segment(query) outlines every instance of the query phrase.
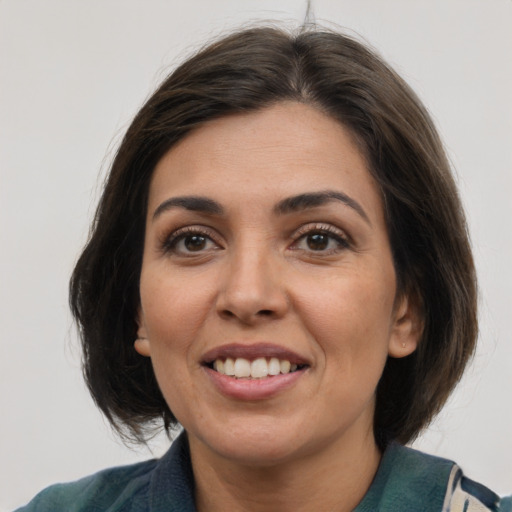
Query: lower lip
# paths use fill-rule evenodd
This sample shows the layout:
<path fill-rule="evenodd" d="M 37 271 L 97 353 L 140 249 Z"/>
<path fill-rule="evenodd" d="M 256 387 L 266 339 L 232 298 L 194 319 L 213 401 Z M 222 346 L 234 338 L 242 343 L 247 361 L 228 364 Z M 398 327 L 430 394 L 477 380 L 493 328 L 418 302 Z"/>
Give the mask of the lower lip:
<path fill-rule="evenodd" d="M 262 400 L 270 398 L 293 386 L 300 378 L 304 376 L 306 369 L 299 370 L 286 374 L 282 374 L 259 379 L 237 378 L 222 374 L 208 367 L 203 367 L 211 381 L 221 393 L 229 397 L 246 401 Z"/>

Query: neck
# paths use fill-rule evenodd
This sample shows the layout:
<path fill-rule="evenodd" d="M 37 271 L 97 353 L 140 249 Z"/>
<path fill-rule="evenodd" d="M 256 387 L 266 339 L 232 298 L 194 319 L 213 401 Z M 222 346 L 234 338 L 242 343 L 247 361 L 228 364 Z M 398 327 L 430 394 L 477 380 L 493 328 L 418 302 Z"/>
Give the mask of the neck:
<path fill-rule="evenodd" d="M 345 512 L 352 511 L 362 499 L 369 487 L 377 470 L 381 455 L 377 447 L 372 432 L 359 439 L 346 439 L 329 444 L 328 449 L 321 449 L 293 460 L 281 462 L 273 465 L 254 467 L 231 461 L 209 451 L 200 441 L 189 439 L 196 487 L 196 504 L 198 512 L 213 512 L 229 510 L 233 512 L 286 512 L 290 511 L 301 512 L 315 510 Z"/>

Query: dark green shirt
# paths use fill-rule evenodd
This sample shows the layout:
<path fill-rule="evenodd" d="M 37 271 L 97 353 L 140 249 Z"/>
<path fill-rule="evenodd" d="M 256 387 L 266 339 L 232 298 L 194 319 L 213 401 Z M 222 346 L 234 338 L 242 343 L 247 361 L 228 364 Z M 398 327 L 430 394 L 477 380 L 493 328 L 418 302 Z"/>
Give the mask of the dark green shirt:
<path fill-rule="evenodd" d="M 109 469 L 72 483 L 54 485 L 42 491 L 26 506 L 16 512 L 196 512 L 194 501 L 194 483 L 186 437 L 183 433 L 172 445 L 169 451 L 160 459 L 127 466 Z M 512 498 L 500 500 L 498 496 L 487 488 L 464 477 L 457 465 L 450 461 L 425 454 L 398 444 L 393 443 L 386 450 L 373 483 L 362 501 L 355 510 L 359 512 L 456 512 L 487 511 L 512 512 Z"/>

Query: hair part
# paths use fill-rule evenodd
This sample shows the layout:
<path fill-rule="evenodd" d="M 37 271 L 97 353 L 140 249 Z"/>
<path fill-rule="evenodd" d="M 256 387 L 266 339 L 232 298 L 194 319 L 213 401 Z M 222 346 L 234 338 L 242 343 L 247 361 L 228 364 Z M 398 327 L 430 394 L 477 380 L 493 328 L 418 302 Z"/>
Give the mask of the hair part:
<path fill-rule="evenodd" d="M 136 115 L 116 154 L 91 229 L 89 241 L 79 259 L 70 281 L 70 304 L 82 337 L 84 378 L 97 405 L 124 439 L 144 442 L 156 426 L 168 429 L 177 423 L 160 391 L 149 359 L 139 356 L 132 346 L 137 334 L 136 318 L 140 303 L 139 286 L 149 185 L 155 165 L 172 146 L 201 124 L 226 115 L 255 111 L 283 101 L 296 101 L 312 105 L 347 127 L 360 145 L 371 173 L 381 191 L 397 277 L 398 293 L 405 294 L 420 307 L 423 317 L 423 336 L 415 353 L 403 359 L 389 358 L 377 389 L 374 432 L 381 448 L 392 439 L 405 443 L 416 437 L 438 412 L 460 378 L 474 350 L 477 334 L 477 293 L 475 273 L 464 214 L 446 155 L 432 120 L 413 91 L 376 53 L 357 41 L 342 34 L 311 28 L 292 34 L 277 28 L 254 28 L 235 33 L 213 43 L 179 66 L 161 85 Z"/>

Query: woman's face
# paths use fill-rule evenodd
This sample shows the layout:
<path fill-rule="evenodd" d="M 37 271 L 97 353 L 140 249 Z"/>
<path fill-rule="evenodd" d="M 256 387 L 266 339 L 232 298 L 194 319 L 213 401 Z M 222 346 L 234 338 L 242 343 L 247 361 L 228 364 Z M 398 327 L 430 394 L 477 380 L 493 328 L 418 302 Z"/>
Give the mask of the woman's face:
<path fill-rule="evenodd" d="M 250 464 L 273 464 L 354 443 L 371 441 L 375 390 L 388 355 L 403 357 L 416 349 L 412 315 L 406 299 L 395 302 L 396 280 L 380 195 L 363 158 L 349 132 L 337 122 L 309 106 L 289 102 L 252 113 L 225 117 L 203 125 L 170 150 L 157 165 L 150 187 L 140 291 L 139 335 L 148 339 L 135 342 L 137 351 L 151 357 L 156 377 L 168 405 L 188 433 L 191 448 Z"/>

